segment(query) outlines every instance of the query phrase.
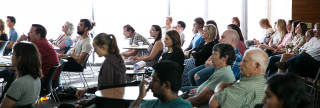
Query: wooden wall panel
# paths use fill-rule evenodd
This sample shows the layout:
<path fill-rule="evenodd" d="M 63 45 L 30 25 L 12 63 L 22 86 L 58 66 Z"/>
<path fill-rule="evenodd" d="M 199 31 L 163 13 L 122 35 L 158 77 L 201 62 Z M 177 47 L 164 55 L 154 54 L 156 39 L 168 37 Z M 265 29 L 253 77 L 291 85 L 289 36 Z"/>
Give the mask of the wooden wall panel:
<path fill-rule="evenodd" d="M 320 0 L 292 0 L 292 19 L 299 20 L 301 21 L 310 23 L 311 22 L 313 26 L 316 22 L 320 22 Z"/>

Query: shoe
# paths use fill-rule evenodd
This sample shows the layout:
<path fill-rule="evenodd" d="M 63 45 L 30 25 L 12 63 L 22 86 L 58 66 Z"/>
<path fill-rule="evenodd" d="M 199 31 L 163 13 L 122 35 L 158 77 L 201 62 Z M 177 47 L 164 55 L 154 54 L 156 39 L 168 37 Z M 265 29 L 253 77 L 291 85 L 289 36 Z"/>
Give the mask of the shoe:
<path fill-rule="evenodd" d="M 275 65 L 277 68 L 284 70 L 288 69 L 287 68 L 286 62 L 276 62 Z"/>

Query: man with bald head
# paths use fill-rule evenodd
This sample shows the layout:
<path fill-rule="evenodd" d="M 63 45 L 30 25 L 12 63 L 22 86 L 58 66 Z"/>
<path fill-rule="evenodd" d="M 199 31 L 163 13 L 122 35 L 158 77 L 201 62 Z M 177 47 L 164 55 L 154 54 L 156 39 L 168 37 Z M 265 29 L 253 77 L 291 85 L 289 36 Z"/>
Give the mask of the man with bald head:
<path fill-rule="evenodd" d="M 256 48 L 252 48 L 245 52 L 243 59 L 240 63 L 241 74 L 244 76 L 239 79 L 239 81 L 232 83 L 220 83 L 215 89 L 215 94 L 211 98 L 209 104 L 210 108 L 219 108 L 217 107 L 226 108 L 242 108 L 244 107 L 249 108 L 253 108 L 255 105 L 260 103 L 264 96 L 264 88 L 266 80 L 264 77 L 264 74 L 268 64 L 268 56 L 263 50 Z"/>

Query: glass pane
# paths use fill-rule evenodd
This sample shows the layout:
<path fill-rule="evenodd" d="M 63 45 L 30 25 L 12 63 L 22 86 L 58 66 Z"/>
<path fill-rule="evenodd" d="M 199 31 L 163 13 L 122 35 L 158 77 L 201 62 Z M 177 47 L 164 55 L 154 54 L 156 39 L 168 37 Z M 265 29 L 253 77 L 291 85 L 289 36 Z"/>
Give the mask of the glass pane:
<path fill-rule="evenodd" d="M 289 20 L 292 19 L 292 0 L 271 0 L 271 22 L 273 22 L 277 21 L 279 19 Z M 273 26 L 274 23 L 272 23 Z"/>
<path fill-rule="evenodd" d="M 263 34 L 263 30 L 260 26 L 259 23 L 260 19 L 265 18 L 267 18 L 268 13 L 267 12 L 268 0 L 248 0 L 248 33 L 248 40 L 252 40 L 253 38 L 258 39 L 262 38 Z"/>

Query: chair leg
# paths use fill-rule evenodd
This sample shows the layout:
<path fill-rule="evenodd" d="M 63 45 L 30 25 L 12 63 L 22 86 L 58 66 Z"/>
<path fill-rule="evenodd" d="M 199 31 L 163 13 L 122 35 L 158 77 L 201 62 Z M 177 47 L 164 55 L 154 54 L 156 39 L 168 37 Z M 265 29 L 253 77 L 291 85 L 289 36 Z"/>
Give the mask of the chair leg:
<path fill-rule="evenodd" d="M 81 78 L 82 81 L 84 85 L 84 88 L 89 88 L 87 81 L 86 80 L 83 72 L 82 72 L 78 74 L 80 75 L 80 77 L 83 77 Z M 82 74 L 82 76 L 80 74 Z M 82 79 L 82 78 L 84 78 Z"/>

